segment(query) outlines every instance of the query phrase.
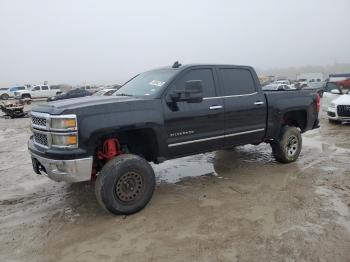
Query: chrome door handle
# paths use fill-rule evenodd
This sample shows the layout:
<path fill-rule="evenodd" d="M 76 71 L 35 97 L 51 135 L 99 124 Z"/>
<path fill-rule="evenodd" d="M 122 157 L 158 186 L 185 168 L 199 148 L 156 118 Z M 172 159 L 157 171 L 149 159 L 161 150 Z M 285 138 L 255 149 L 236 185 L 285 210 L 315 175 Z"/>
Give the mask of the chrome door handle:
<path fill-rule="evenodd" d="M 212 110 L 222 109 L 224 107 L 219 105 L 213 105 L 215 106 L 210 106 L 209 109 Z"/>
<path fill-rule="evenodd" d="M 255 104 L 253 105 L 263 105 L 265 103 L 261 101 L 257 101 L 253 103 Z"/>

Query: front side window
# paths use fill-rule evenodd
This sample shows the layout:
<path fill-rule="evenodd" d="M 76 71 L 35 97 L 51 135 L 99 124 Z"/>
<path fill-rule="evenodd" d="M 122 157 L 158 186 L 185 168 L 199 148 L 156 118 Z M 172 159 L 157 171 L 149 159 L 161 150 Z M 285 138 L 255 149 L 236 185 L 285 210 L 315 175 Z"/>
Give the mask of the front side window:
<path fill-rule="evenodd" d="M 123 85 L 115 94 L 116 95 L 144 96 L 155 97 L 163 90 L 166 85 L 171 79 L 178 71 L 174 69 L 158 69 L 160 70 L 155 70 L 142 73 L 133 78 Z"/>
<path fill-rule="evenodd" d="M 238 95 L 251 94 L 255 92 L 256 92 L 254 80 L 249 70 L 244 69 L 228 68 L 222 68 L 219 70 L 223 84 L 223 90 L 224 96 Z"/>
<path fill-rule="evenodd" d="M 40 86 L 37 86 L 33 88 L 33 91 L 36 91 L 40 90 Z"/>
<path fill-rule="evenodd" d="M 13 87 L 9 89 L 11 90 L 9 91 L 14 92 L 18 90 L 18 87 Z"/>
<path fill-rule="evenodd" d="M 202 83 L 203 93 L 203 97 L 214 97 L 216 96 L 216 92 L 214 83 L 213 74 L 211 69 L 194 69 L 185 73 L 180 79 L 176 80 L 176 82 L 174 85 L 175 90 L 184 90 L 185 88 L 186 82 L 192 80 L 200 80 Z"/>

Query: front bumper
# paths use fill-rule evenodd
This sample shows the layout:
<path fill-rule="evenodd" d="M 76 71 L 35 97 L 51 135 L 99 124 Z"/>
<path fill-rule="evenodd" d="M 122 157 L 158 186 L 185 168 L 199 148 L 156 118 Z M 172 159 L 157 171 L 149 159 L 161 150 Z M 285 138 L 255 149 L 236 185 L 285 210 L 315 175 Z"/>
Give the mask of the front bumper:
<path fill-rule="evenodd" d="M 350 117 L 345 117 L 339 116 L 337 110 L 335 106 L 335 108 L 333 107 L 328 107 L 327 112 L 327 117 L 332 120 L 341 121 L 347 122 L 350 121 Z"/>
<path fill-rule="evenodd" d="M 88 181 L 92 178 L 91 177 L 93 158 L 91 157 L 83 158 L 79 159 L 65 160 L 57 160 L 45 158 L 41 156 L 37 155 L 32 152 L 30 152 L 32 158 L 32 162 L 34 171 L 38 174 L 42 174 L 46 175 L 51 179 L 55 181 L 63 181 L 71 183 L 77 182 Z"/>

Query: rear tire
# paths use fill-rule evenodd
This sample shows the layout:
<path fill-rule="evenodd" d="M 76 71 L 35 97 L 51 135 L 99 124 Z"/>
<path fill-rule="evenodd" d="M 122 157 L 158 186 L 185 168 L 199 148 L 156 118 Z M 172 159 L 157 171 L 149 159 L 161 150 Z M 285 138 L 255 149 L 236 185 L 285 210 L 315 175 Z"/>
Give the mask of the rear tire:
<path fill-rule="evenodd" d="M 283 163 L 288 163 L 296 161 L 301 151 L 302 145 L 302 138 L 300 132 L 296 127 L 284 126 L 281 131 L 280 135 L 278 139 L 271 142 L 272 151 L 273 155 L 278 162 Z"/>
<path fill-rule="evenodd" d="M 2 100 L 8 100 L 9 99 L 9 95 L 7 94 L 2 94 L 1 97 Z"/>
<path fill-rule="evenodd" d="M 150 200 L 153 194 L 155 186 L 155 175 L 153 170 L 149 163 L 144 159 L 138 156 L 129 154 L 123 154 L 109 161 L 102 169 L 96 180 L 95 187 L 95 192 L 98 203 L 100 204 L 102 208 L 114 214 L 130 214 L 138 212 L 145 207 Z"/>

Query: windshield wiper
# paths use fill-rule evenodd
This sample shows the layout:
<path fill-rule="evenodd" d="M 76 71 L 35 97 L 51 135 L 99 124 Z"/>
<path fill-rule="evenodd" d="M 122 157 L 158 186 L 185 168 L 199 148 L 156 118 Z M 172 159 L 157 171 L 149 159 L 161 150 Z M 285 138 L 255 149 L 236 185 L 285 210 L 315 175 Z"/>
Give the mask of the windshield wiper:
<path fill-rule="evenodd" d="M 123 93 L 116 93 L 116 96 L 132 96 L 134 95 Z"/>

